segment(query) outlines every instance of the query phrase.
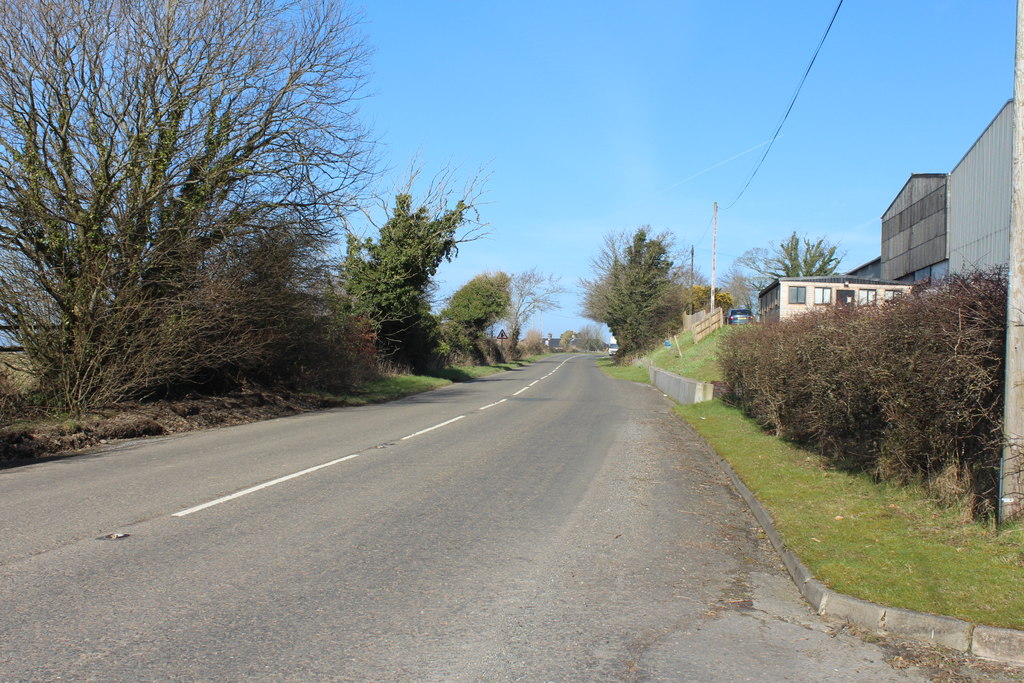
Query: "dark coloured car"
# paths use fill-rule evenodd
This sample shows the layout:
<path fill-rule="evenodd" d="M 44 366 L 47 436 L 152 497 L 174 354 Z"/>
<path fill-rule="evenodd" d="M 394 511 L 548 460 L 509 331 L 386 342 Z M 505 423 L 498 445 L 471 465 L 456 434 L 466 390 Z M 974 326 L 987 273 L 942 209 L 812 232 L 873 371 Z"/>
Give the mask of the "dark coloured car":
<path fill-rule="evenodd" d="M 729 309 L 725 317 L 725 323 L 730 325 L 751 323 L 755 322 L 755 318 L 753 314 L 749 309 L 741 308 Z"/>

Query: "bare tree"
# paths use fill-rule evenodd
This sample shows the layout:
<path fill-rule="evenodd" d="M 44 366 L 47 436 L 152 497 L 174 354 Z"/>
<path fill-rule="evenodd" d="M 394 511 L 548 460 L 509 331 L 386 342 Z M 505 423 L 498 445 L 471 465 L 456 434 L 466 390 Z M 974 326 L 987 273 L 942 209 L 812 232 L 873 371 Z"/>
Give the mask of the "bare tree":
<path fill-rule="evenodd" d="M 735 262 L 726 272 L 723 277 L 720 286 L 722 290 L 731 294 L 736 307 L 747 308 L 755 312 L 758 312 L 758 296 L 761 288 L 756 287 L 755 277 Z"/>
<path fill-rule="evenodd" d="M 273 0 L 101 0 L 61 3 L 44 0 L 0 0 L 0 245 L 0 320 L 18 326 L 20 339 L 38 369 L 53 386 L 80 387 L 62 398 L 72 407 L 133 392 L 251 354 L 259 334 L 236 308 L 247 304 L 228 294 L 226 284 L 239 276 L 233 256 L 252 250 L 247 242 L 285 233 L 310 246 L 330 238 L 337 220 L 357 204 L 373 171 L 372 146 L 355 116 L 367 53 L 351 15 L 338 2 Z"/>
<path fill-rule="evenodd" d="M 580 331 L 576 334 L 577 345 L 581 350 L 588 351 L 602 351 L 606 349 L 608 345 L 608 339 L 602 333 L 600 326 L 593 324 L 589 324 L 582 327 Z"/>
<path fill-rule="evenodd" d="M 561 278 L 551 275 L 546 275 L 534 269 L 512 275 L 510 286 L 510 301 L 506 317 L 509 327 L 510 346 L 513 356 L 517 354 L 519 341 L 525 327 L 535 313 L 559 309 L 558 297 L 568 291 L 558 283 Z"/>

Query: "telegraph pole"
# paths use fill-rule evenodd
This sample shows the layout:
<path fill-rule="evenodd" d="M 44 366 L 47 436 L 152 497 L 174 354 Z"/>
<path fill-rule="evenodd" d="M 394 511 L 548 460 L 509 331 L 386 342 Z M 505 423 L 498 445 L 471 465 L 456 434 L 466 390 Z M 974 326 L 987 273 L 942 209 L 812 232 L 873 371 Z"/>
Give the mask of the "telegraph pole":
<path fill-rule="evenodd" d="M 1022 477 L 1024 441 L 1024 0 L 1017 0 L 1016 42 L 1014 80 L 1014 108 L 1009 268 L 1008 272 L 1007 323 L 1004 410 L 1004 443 L 1000 465 L 999 514 L 1000 523 L 1019 517 L 1024 511 Z"/>
<path fill-rule="evenodd" d="M 717 239 L 717 212 L 718 206 L 716 201 L 713 205 L 713 235 L 712 258 L 711 274 L 710 297 L 710 308 L 709 313 L 713 314 L 715 310 L 716 265 Z M 1024 0 L 1019 0 L 1019 2 L 1024 2 Z"/>
<path fill-rule="evenodd" d="M 691 244 L 690 265 L 689 299 L 689 308 L 688 312 L 691 316 L 694 312 L 693 300 L 694 292 L 694 246 Z"/>

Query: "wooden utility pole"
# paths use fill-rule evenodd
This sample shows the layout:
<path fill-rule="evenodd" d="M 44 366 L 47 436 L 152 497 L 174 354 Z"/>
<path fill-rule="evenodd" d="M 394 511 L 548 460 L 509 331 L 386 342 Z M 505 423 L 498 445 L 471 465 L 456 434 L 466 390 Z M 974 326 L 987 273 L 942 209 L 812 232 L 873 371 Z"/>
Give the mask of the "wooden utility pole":
<path fill-rule="evenodd" d="M 717 202 L 713 203 L 713 235 L 712 258 L 711 274 L 710 295 L 710 306 L 709 313 L 713 314 L 715 310 L 716 265 L 717 239 Z M 1024 0 L 1019 0 L 1020 2 L 1024 2 Z"/>
<path fill-rule="evenodd" d="M 1022 475 L 1024 440 L 1024 0 L 1018 0 L 1017 7 L 1016 42 L 1014 78 L 1014 108 L 1009 268 L 1004 409 L 1004 444 L 1000 466 L 999 522 L 1009 521 L 1024 514 Z"/>
<path fill-rule="evenodd" d="M 689 293 L 689 308 L 688 312 L 691 316 L 694 312 L 693 300 L 694 296 L 694 247 L 692 244 L 691 247 Z"/>

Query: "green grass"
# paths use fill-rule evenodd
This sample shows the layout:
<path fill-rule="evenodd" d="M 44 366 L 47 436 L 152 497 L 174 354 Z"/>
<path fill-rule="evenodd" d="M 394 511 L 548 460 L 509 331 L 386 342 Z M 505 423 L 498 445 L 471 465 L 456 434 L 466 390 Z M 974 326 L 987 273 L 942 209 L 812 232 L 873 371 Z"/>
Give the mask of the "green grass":
<path fill-rule="evenodd" d="M 607 357 L 599 357 L 596 362 L 601 369 L 612 378 L 638 382 L 649 383 L 649 374 L 646 368 L 635 365 L 616 365 L 612 359 Z"/>
<path fill-rule="evenodd" d="M 971 622 L 1024 630 L 1024 523 L 997 532 L 990 524 L 966 522 L 961 510 L 940 506 L 921 489 L 880 484 L 866 476 L 834 470 L 818 455 L 767 434 L 738 409 L 714 401 L 675 408 L 733 468 L 771 514 L 788 548 L 797 554 L 815 576 L 836 591 L 884 605 L 952 616 Z M 657 350 L 650 358 L 657 366 L 678 374 L 705 381 L 722 379 L 715 358 L 720 341 L 734 330 L 726 327 L 694 346 L 691 335 L 680 336 L 682 359 L 674 348 Z M 629 368 L 615 368 L 610 374 L 621 373 L 625 379 L 634 379 Z"/>
<path fill-rule="evenodd" d="M 681 376 L 705 382 L 720 381 L 724 379 L 717 362 L 717 355 L 720 343 L 732 331 L 732 327 L 723 327 L 711 334 L 698 345 L 694 345 L 692 332 L 686 332 L 678 335 L 679 346 L 677 350 L 674 338 L 671 349 L 663 347 L 652 353 L 649 358 L 655 366 Z"/>
<path fill-rule="evenodd" d="M 401 375 L 379 379 L 367 383 L 347 394 L 321 394 L 320 396 L 330 403 L 341 406 L 354 406 L 385 402 L 435 389 L 456 382 L 468 381 L 481 377 L 525 366 L 544 356 L 533 356 L 517 361 L 485 366 L 451 366 L 434 371 L 431 375 Z"/>
<path fill-rule="evenodd" d="M 820 580 L 840 592 L 880 604 L 952 616 L 972 622 L 1019 629 L 1024 628 L 1024 526 L 1018 525 L 997 534 L 990 526 L 963 522 L 958 511 L 937 505 L 916 488 L 881 485 L 866 477 L 829 469 L 821 457 L 768 435 L 738 410 L 716 401 L 676 409 L 731 466 L 772 515 L 786 544 Z"/>
<path fill-rule="evenodd" d="M 343 405 L 362 405 L 389 401 L 427 391 L 451 384 L 451 380 L 435 377 L 416 375 L 399 375 L 368 382 L 349 394 L 343 395 L 333 395 L 329 398 Z"/>
<path fill-rule="evenodd" d="M 443 378 L 454 382 L 467 381 L 481 377 L 519 368 L 534 362 L 543 356 L 533 356 L 521 360 L 491 365 L 473 366 L 450 366 L 433 372 L 432 376 Z"/>

